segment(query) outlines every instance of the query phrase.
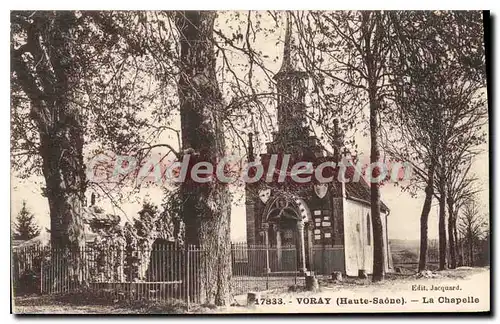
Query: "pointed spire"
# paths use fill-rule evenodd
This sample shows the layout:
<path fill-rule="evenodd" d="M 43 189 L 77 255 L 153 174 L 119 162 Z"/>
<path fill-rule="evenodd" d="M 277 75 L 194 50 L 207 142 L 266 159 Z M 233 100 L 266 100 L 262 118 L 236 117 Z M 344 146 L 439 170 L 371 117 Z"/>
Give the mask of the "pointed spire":
<path fill-rule="evenodd" d="M 296 35 L 294 34 L 293 23 L 294 17 L 292 11 L 286 11 L 286 18 L 285 33 L 283 51 L 283 55 L 282 64 L 279 70 L 274 77 L 276 80 L 280 78 L 285 77 L 290 74 L 294 74 L 298 73 L 304 76 L 306 75 L 298 66 L 300 63 L 298 51 L 296 44 Z"/>
<path fill-rule="evenodd" d="M 287 11 L 286 14 L 286 24 L 284 44 L 282 65 L 279 72 L 288 72 L 294 70 L 292 59 L 292 52 L 291 54 L 292 48 L 292 25 L 291 12 Z"/>
<path fill-rule="evenodd" d="M 277 111 L 279 136 L 283 142 L 291 143 L 296 142 L 298 138 L 305 139 L 308 135 L 307 127 L 305 127 L 305 117 L 306 113 L 305 96 L 307 89 L 305 82 L 307 78 L 307 72 L 299 71 L 296 67 L 298 56 L 294 44 L 293 26 L 292 22 L 293 16 L 291 11 L 286 11 L 286 16 L 285 37 L 284 41 L 282 65 L 278 73 L 274 77 L 277 83 L 278 103 Z"/>

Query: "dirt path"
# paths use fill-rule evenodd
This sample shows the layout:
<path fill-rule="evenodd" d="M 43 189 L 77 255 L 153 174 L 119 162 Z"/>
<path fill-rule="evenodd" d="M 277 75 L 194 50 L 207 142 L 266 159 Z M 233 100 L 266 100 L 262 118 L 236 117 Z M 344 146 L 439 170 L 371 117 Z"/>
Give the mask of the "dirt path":
<path fill-rule="evenodd" d="M 461 268 L 434 273 L 439 278 L 417 278 L 413 276 L 392 276 L 382 283 L 374 284 L 369 281 L 349 278 L 340 284 L 323 282 L 319 292 L 276 292 L 261 293 L 261 305 L 247 306 L 231 306 L 210 310 L 203 307 L 203 313 L 313 313 L 320 312 L 335 313 L 352 312 L 356 313 L 369 312 L 402 312 L 409 311 L 418 312 L 447 311 L 451 312 L 470 311 L 488 311 L 489 307 L 490 272 L 488 268 Z M 18 298 L 15 313 L 38 314 L 119 314 L 169 313 L 163 306 L 133 309 L 121 306 L 73 305 L 66 303 L 58 303 L 43 297 Z M 240 295 L 235 298 L 236 303 L 240 305 L 246 305 L 246 295 Z M 431 290 L 437 288 L 442 290 Z"/>
<path fill-rule="evenodd" d="M 288 312 L 292 313 L 323 312 L 353 312 L 357 313 L 382 311 L 387 312 L 403 312 L 407 311 L 422 312 L 441 311 L 439 312 L 484 311 L 489 310 L 489 292 L 490 276 L 489 269 L 483 268 L 464 268 L 455 270 L 448 270 L 437 274 L 440 278 L 418 278 L 414 276 L 399 280 L 388 280 L 379 284 L 358 283 L 337 285 L 333 284 L 321 288 L 319 292 L 308 292 L 261 294 L 263 305 L 232 307 L 217 310 L 216 313 L 233 313 L 246 312 L 279 313 Z M 235 300 L 241 305 L 246 304 L 245 296 L 240 296 Z"/>

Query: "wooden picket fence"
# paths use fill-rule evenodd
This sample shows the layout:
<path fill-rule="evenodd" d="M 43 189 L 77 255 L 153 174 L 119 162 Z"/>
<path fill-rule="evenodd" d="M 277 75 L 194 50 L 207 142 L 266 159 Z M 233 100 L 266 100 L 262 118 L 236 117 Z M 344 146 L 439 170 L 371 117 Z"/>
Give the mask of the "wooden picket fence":
<path fill-rule="evenodd" d="M 204 270 L 206 253 L 197 246 L 181 247 L 173 244 L 154 244 L 153 248 L 130 250 L 99 246 L 89 246 L 78 251 L 71 252 L 36 246 L 13 249 L 12 272 L 15 293 L 25 290 L 42 294 L 57 294 L 75 292 L 84 287 L 106 295 L 113 299 L 142 300 L 181 300 L 191 304 L 201 302 L 199 276 Z M 300 285 L 304 285 L 304 277 L 298 269 L 297 251 L 295 246 L 284 246 L 279 249 L 263 245 L 248 245 L 244 243 L 233 243 L 231 247 L 231 265 L 232 269 L 231 290 L 233 295 L 245 294 L 250 291 L 259 291 Z M 328 260 L 340 260 L 342 249 L 338 247 L 311 247 L 309 265 L 316 274 L 330 274 L 334 265 L 328 265 Z M 316 262 L 322 266 L 315 266 Z"/>
<path fill-rule="evenodd" d="M 203 251 L 195 246 L 184 247 L 180 248 L 174 244 L 160 244 L 151 249 L 138 249 L 131 251 L 113 248 L 89 247 L 75 251 L 58 250 L 47 247 L 43 248 L 35 246 L 13 250 L 13 277 L 14 287 L 21 287 L 20 291 L 26 291 L 37 292 L 41 294 L 59 294 L 73 292 L 83 288 L 89 288 L 107 295 L 111 298 L 134 300 L 166 300 L 175 299 L 196 303 L 199 299 L 199 283 L 196 279 L 202 268 Z M 28 284 L 35 286 L 26 289 Z"/>

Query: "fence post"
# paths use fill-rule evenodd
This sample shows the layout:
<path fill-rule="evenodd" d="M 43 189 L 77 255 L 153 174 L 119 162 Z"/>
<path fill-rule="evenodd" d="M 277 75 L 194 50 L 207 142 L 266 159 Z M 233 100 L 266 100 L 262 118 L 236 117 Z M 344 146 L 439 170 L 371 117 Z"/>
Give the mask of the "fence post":
<path fill-rule="evenodd" d="M 270 289 L 269 288 L 269 279 L 270 267 L 269 252 L 269 248 L 267 231 L 266 230 L 265 239 L 266 237 L 265 243 L 266 243 L 265 247 L 266 249 L 266 270 L 265 268 L 266 274 L 266 290 Z"/>
<path fill-rule="evenodd" d="M 297 259 L 298 255 L 297 257 L 297 251 L 296 247 L 294 247 L 295 251 L 295 258 L 294 256 L 295 263 L 296 267 L 295 265 L 294 278 L 294 285 L 295 285 L 294 289 L 296 289 L 297 283 L 297 275 L 298 269 L 297 265 L 298 265 Z"/>
<path fill-rule="evenodd" d="M 269 288 L 269 270 L 268 272 L 266 268 L 266 290 L 270 289 Z"/>
<path fill-rule="evenodd" d="M 294 245 L 293 248 L 295 252 L 295 258 L 294 256 L 295 265 L 295 269 L 294 273 L 295 277 L 295 285 L 297 285 L 297 281 L 298 265 L 298 257 L 299 257 L 297 253 L 298 253 L 298 250 L 296 245 Z"/>
<path fill-rule="evenodd" d="M 187 307 L 187 311 L 189 311 L 190 305 L 190 277 L 190 261 L 189 263 L 190 256 L 189 245 L 186 244 L 185 254 L 186 256 L 186 297 Z"/>

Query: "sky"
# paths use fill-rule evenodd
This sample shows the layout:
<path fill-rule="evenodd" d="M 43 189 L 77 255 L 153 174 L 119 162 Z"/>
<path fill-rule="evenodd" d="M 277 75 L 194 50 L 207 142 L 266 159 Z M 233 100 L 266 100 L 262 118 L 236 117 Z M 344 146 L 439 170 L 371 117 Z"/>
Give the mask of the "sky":
<path fill-rule="evenodd" d="M 390 209 L 390 213 L 388 221 L 388 233 L 390 239 L 409 239 L 414 240 L 419 239 L 419 222 L 423 201 L 422 193 L 415 198 L 389 183 L 381 188 L 382 199 Z M 40 226 L 48 228 L 50 223 L 47 199 L 40 195 L 40 186 L 43 182 L 43 177 L 33 177 L 24 180 L 17 178 L 15 174 L 11 174 L 11 221 L 15 218 L 22 205 L 23 199 L 35 215 Z M 120 215 L 123 222 L 133 219 L 141 208 L 143 198 L 145 198 L 159 205 L 163 198 L 163 190 L 158 187 L 141 189 L 138 201 L 124 202 L 121 207 L 122 211 L 118 210 L 109 201 L 103 200 L 98 203 L 108 212 Z M 236 241 L 246 241 L 245 209 L 242 190 L 234 192 L 234 201 L 232 205 L 231 222 L 231 240 Z M 269 69 L 278 72 L 282 60 L 274 62 L 271 58 L 281 55 L 282 41 L 285 31 L 278 28 L 274 34 L 266 38 L 257 39 L 256 49 L 268 55 L 270 59 L 265 61 Z M 488 145 L 484 144 L 484 151 L 475 160 L 472 170 L 477 176 L 483 191 L 479 196 L 483 212 L 487 214 L 489 207 L 489 195 L 488 186 L 489 176 Z M 429 239 L 438 238 L 437 202 L 434 198 L 433 205 L 429 218 Z M 369 138 L 358 134 L 356 138 L 359 154 L 369 156 Z M 168 143 L 176 147 L 176 140 L 172 139 L 169 133 L 156 139 L 158 143 Z M 224 17 L 220 17 L 218 26 L 224 31 L 230 31 L 224 22 Z M 264 26 L 270 26 L 274 23 L 264 16 L 261 22 Z M 180 129 L 179 119 L 170 126 Z"/>

